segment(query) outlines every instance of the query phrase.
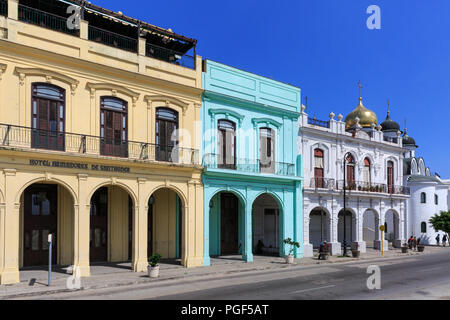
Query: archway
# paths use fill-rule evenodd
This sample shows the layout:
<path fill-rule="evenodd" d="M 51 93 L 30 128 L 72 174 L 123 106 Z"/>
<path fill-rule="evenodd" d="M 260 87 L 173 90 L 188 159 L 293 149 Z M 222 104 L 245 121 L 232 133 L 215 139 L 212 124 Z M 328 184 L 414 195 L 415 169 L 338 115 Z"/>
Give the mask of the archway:
<path fill-rule="evenodd" d="M 344 218 L 345 216 L 345 237 L 347 248 L 350 248 L 351 244 L 355 240 L 356 230 L 356 221 L 354 213 L 348 209 L 346 211 L 344 216 L 344 211 L 342 208 L 338 215 L 338 242 L 340 242 L 342 247 L 344 247 Z"/>
<path fill-rule="evenodd" d="M 242 254 L 243 240 L 243 207 L 242 200 L 235 194 L 231 192 L 219 192 L 212 197 L 209 203 L 209 212 L 210 216 L 209 221 L 210 235 L 209 244 L 210 256 L 214 257 L 221 256 L 229 256 Z"/>
<path fill-rule="evenodd" d="M 396 241 L 400 239 L 400 220 L 398 214 L 398 213 L 393 210 L 388 210 L 385 215 L 385 240 L 387 240 L 389 244 L 389 246 L 395 247 L 396 245 Z"/>
<path fill-rule="evenodd" d="M 364 212 L 363 217 L 363 239 L 366 243 L 366 248 L 377 248 L 376 241 L 380 241 L 379 220 L 378 213 L 373 210 L 369 209 Z"/>
<path fill-rule="evenodd" d="M 325 241 L 329 242 L 331 241 L 330 236 L 330 232 L 329 228 L 330 224 L 330 216 L 324 208 L 319 207 L 312 210 L 310 214 L 309 233 L 309 240 L 313 247 L 314 248 L 319 248 L 321 243 Z"/>
<path fill-rule="evenodd" d="M 252 225 L 253 229 L 252 233 L 253 237 L 253 253 L 257 255 L 280 256 L 282 251 L 280 251 L 282 240 L 282 223 L 281 219 L 282 213 L 276 200 L 272 195 L 265 193 L 256 198 L 252 207 Z"/>
<path fill-rule="evenodd" d="M 39 267 L 48 265 L 49 250 L 48 235 L 52 234 L 52 264 L 66 266 L 73 264 L 74 250 L 74 199 L 70 191 L 65 187 L 56 183 L 34 183 L 25 188 L 20 197 L 20 225 L 19 246 L 20 250 L 19 261 L 19 267 Z"/>
<path fill-rule="evenodd" d="M 148 257 L 156 253 L 161 255 L 162 259 L 170 259 L 178 264 L 184 254 L 183 231 L 185 222 L 184 211 L 184 205 L 183 200 L 177 192 L 169 188 L 162 188 L 153 192 L 148 201 L 148 232 L 147 251 Z"/>
<path fill-rule="evenodd" d="M 98 188 L 92 195 L 90 201 L 90 262 L 127 262 L 131 260 L 132 252 L 133 216 L 134 202 L 127 190 L 120 186 L 116 185 L 107 185 Z"/>

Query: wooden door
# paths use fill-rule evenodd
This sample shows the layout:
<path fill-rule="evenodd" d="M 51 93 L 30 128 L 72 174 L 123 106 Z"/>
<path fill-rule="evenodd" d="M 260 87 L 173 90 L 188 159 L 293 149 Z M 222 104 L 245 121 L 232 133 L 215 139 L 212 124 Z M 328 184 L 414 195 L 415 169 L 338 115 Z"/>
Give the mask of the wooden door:
<path fill-rule="evenodd" d="M 178 142 L 178 114 L 176 111 L 166 108 L 157 108 L 156 117 L 156 148 L 155 152 L 157 161 L 178 162 L 178 156 L 174 149 Z"/>
<path fill-rule="evenodd" d="M 353 190 L 354 188 L 355 190 L 355 169 L 354 165 L 347 165 L 346 172 L 347 185 L 347 189 Z"/>
<path fill-rule="evenodd" d="M 232 194 L 228 193 L 222 193 L 221 196 L 221 255 L 235 255 L 239 253 L 238 226 L 238 200 L 236 196 Z"/>
<path fill-rule="evenodd" d="M 31 144 L 32 148 L 36 148 L 63 151 L 65 150 L 65 97 L 64 90 L 57 87 L 45 84 L 34 84 L 32 87 L 32 121 Z"/>
<path fill-rule="evenodd" d="M 388 189 L 388 193 L 393 193 L 394 191 L 394 179 L 393 164 L 390 160 L 388 163 L 387 170 L 387 179 Z"/>
<path fill-rule="evenodd" d="M 101 103 L 100 126 L 100 147 L 101 155 L 106 155 L 120 157 L 128 157 L 127 109 L 127 105 L 126 102 L 116 98 L 106 97 L 102 97 Z"/>
<path fill-rule="evenodd" d="M 26 189 L 24 195 L 24 266 L 37 266 L 48 265 L 49 250 L 48 237 L 49 233 L 53 235 L 52 254 L 52 265 L 57 263 L 57 185 L 47 185 L 35 184 Z"/>
<path fill-rule="evenodd" d="M 107 238 L 108 216 L 108 187 L 102 187 L 94 193 L 91 200 L 90 217 L 90 261 L 95 262 L 102 262 L 107 261 Z"/>

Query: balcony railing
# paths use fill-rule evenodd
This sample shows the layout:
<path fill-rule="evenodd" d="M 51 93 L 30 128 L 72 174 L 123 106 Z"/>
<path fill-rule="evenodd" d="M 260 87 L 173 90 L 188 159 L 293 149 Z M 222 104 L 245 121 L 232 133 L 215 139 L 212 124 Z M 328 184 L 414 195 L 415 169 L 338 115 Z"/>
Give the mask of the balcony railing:
<path fill-rule="evenodd" d="M 171 162 L 180 164 L 199 165 L 199 154 L 198 150 L 173 146 L 164 146 L 152 144 L 144 142 L 107 140 L 107 139 L 96 136 L 78 134 L 34 129 L 32 128 L 4 124 L 0 124 L 0 147 L 4 146 L 17 148 L 34 149 L 40 149 L 74 153 L 96 156 L 103 156 L 125 158 L 134 160 L 155 161 Z"/>
<path fill-rule="evenodd" d="M 257 160 L 242 158 L 234 158 L 229 161 L 223 161 L 221 156 L 216 154 L 206 154 L 203 158 L 203 166 L 210 169 L 222 169 L 255 174 L 271 174 L 283 176 L 295 176 L 295 165 L 286 163 L 276 162 L 272 162 L 268 164 L 261 164 L 261 160 Z"/>
<path fill-rule="evenodd" d="M 310 180 L 310 184 L 309 186 L 310 188 L 321 189 L 326 189 L 331 190 L 335 189 L 335 181 L 334 179 L 322 178 L 313 178 Z"/>
<path fill-rule="evenodd" d="M 8 12 L 7 1 L 1 0 L 0 1 L 0 15 L 3 16 L 7 16 L 8 14 Z"/>
<path fill-rule="evenodd" d="M 18 14 L 19 20 L 28 23 L 56 31 L 65 33 L 71 35 L 80 36 L 79 29 L 69 29 L 67 25 L 67 18 L 56 15 L 33 8 L 22 5 L 19 5 Z"/>
<path fill-rule="evenodd" d="M 169 49 L 164 48 L 148 43 L 146 45 L 146 56 L 171 63 L 177 65 L 192 69 L 195 69 L 195 58 L 192 56 L 174 51 Z"/>
<path fill-rule="evenodd" d="M 308 117 L 308 124 L 325 128 L 330 128 L 330 122 L 328 121 L 319 120 L 314 117 L 312 118 Z"/>
<path fill-rule="evenodd" d="M 102 29 L 89 25 L 89 29 L 88 36 L 89 40 L 97 42 L 113 47 L 137 53 L 137 39 L 132 38 L 115 33 Z"/>
<path fill-rule="evenodd" d="M 346 190 L 349 191 L 372 192 L 373 193 L 385 193 L 392 194 L 409 195 L 410 193 L 410 189 L 406 187 L 402 186 L 389 186 L 385 184 L 373 183 L 358 181 L 354 181 L 352 182 L 346 182 Z M 344 190 L 344 181 L 338 181 L 336 185 L 336 190 Z"/>

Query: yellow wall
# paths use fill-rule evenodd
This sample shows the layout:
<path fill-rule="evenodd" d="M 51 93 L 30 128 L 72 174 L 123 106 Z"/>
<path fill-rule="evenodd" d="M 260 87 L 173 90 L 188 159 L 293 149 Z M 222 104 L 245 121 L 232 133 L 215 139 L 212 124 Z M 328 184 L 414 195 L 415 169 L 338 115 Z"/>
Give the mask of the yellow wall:
<path fill-rule="evenodd" d="M 10 145 L 0 145 L 0 284 L 19 282 L 19 268 L 22 264 L 22 192 L 31 183 L 55 183 L 61 186 L 58 209 L 61 214 L 58 224 L 59 232 L 58 258 L 60 264 L 73 264 L 80 268 L 82 276 L 90 276 L 89 247 L 89 205 L 92 194 L 101 186 L 111 186 L 110 249 L 108 256 L 111 261 L 128 261 L 128 223 L 133 223 L 133 256 L 132 267 L 134 271 L 145 271 L 147 267 L 147 206 L 149 197 L 158 189 L 167 188 L 173 191 L 158 191 L 168 207 L 157 208 L 155 248 L 166 257 L 175 257 L 175 190 L 183 200 L 183 245 L 181 261 L 185 267 L 201 266 L 203 262 L 203 187 L 201 181 L 202 168 L 199 162 L 194 164 L 190 153 L 180 155 L 180 163 L 163 163 L 151 158 L 143 161 L 135 151 L 129 158 L 105 157 L 100 155 L 98 146 L 84 153 L 80 152 L 80 140 L 66 138 L 66 152 L 32 149 L 28 135 L 15 131 L 10 137 Z M 47 82 L 65 89 L 66 95 L 65 127 L 67 132 L 96 136 L 100 136 L 100 96 L 115 96 L 128 102 L 128 140 L 149 143 L 155 143 L 155 113 L 157 107 L 169 107 L 179 112 L 180 146 L 200 150 L 201 141 L 200 114 L 202 87 L 201 57 L 197 55 L 197 69 L 193 70 L 154 59 L 145 56 L 145 47 L 141 40 L 139 53 L 132 53 L 18 21 L 16 11 L 18 5 L 11 5 L 8 19 L 0 16 L 0 124 L 31 127 L 31 87 L 33 82 Z M 126 167 L 131 169 L 129 173 L 111 172 L 37 166 L 30 166 L 30 159 Z M 133 199 L 134 220 L 129 222 L 125 190 Z M 87 35 L 87 24 L 82 22 L 81 35 Z M 0 136 L 4 137 L 6 126 L 0 125 Z M 17 1 L 9 0 L 10 5 Z"/>
<path fill-rule="evenodd" d="M 176 202 L 177 200 L 176 193 L 167 189 L 161 189 L 154 193 L 155 202 L 153 205 L 153 253 L 158 253 L 162 255 L 162 258 L 176 258 Z"/>

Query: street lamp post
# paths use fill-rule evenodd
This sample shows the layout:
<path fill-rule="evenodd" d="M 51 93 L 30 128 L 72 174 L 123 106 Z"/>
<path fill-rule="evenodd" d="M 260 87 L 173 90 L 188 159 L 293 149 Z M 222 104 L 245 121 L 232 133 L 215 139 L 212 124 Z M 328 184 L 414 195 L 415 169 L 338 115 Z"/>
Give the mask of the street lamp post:
<path fill-rule="evenodd" d="M 343 239 L 344 246 L 344 250 L 343 255 L 346 256 L 347 256 L 347 251 L 346 232 L 346 172 L 347 156 L 349 153 L 348 151 L 344 156 L 344 177 L 343 196 L 343 205 L 344 227 L 344 241 Z"/>

